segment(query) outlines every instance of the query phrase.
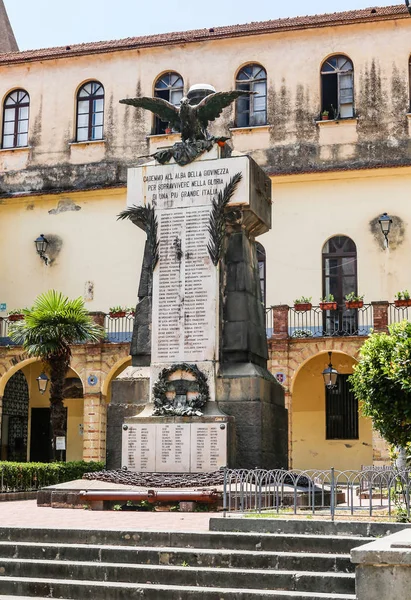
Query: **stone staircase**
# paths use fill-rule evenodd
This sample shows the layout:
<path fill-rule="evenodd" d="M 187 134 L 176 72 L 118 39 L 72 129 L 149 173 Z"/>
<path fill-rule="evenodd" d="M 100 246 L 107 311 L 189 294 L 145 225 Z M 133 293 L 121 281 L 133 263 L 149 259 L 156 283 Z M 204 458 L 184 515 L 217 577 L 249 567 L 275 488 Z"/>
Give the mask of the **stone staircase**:
<path fill-rule="evenodd" d="M 303 520 L 212 518 L 209 531 L 200 533 L 184 532 L 116 531 L 93 530 L 0 528 L 0 598 L 26 597 L 104 600 L 129 600 L 135 598 L 153 600 L 251 600 L 255 599 L 286 600 L 355 600 L 355 583 L 354 568 L 350 561 L 350 550 L 380 536 L 402 529 L 404 525 L 315 521 Z"/>

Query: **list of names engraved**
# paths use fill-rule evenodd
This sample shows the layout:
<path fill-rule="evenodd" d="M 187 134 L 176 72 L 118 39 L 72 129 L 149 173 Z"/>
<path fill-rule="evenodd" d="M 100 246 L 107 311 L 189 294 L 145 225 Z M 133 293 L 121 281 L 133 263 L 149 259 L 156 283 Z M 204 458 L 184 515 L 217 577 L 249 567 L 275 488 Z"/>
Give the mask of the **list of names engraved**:
<path fill-rule="evenodd" d="M 156 471 L 181 472 L 188 472 L 190 467 L 190 427 L 185 424 L 157 424 L 153 426 L 156 428 Z"/>
<path fill-rule="evenodd" d="M 226 424 L 212 423 L 207 423 L 201 424 L 193 423 L 191 437 L 191 472 L 204 472 L 215 471 L 227 464 L 227 428 Z"/>
<path fill-rule="evenodd" d="M 137 424 L 128 426 L 128 429 L 124 431 L 122 452 L 123 460 L 123 466 L 127 466 L 130 471 L 141 471 L 150 472 L 155 470 L 155 431 L 149 424 L 145 425 Z M 128 457 L 124 464 L 124 456 Z"/>

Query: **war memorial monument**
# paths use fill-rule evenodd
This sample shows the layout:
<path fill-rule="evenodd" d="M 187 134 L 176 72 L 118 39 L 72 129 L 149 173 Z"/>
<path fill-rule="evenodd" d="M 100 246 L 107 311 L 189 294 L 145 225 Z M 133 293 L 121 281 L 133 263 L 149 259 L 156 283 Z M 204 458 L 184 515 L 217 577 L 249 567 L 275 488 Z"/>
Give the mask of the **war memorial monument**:
<path fill-rule="evenodd" d="M 233 156 L 228 138 L 211 136 L 206 126 L 237 98 L 248 91 L 216 92 L 210 85 L 193 85 L 178 108 L 159 98 L 124 99 L 120 102 L 151 111 L 181 134 L 181 141 L 156 153 L 150 162 L 128 170 L 127 208 L 119 215 L 119 219 L 128 219 L 146 232 L 146 240 L 131 347 L 132 364 L 112 383 L 112 398 L 108 409 L 107 468 L 144 472 L 171 473 L 207 473 L 226 466 L 241 468 L 287 468 L 287 417 L 283 389 L 267 369 L 268 358 L 264 308 L 260 287 L 255 238 L 271 229 L 271 180 L 248 155 Z"/>

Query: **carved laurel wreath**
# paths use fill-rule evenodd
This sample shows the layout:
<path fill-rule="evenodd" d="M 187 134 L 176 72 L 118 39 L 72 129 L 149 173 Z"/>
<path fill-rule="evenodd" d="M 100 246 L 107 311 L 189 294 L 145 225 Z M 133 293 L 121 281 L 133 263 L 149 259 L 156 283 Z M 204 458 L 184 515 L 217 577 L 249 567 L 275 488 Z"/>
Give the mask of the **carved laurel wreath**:
<path fill-rule="evenodd" d="M 233 176 L 223 190 L 218 192 L 217 200 L 213 200 L 208 229 L 210 236 L 210 241 L 207 247 L 210 256 L 214 265 L 217 266 L 222 254 L 226 228 L 226 224 L 225 209 L 233 195 L 239 183 L 242 179 L 242 173 L 240 172 Z"/>
<path fill-rule="evenodd" d="M 203 407 L 210 398 L 209 389 L 206 375 L 198 369 L 196 365 L 184 363 L 178 363 L 162 370 L 157 381 L 153 386 L 154 406 L 155 404 L 154 415 L 159 416 L 201 416 Z M 188 400 L 185 407 L 177 411 L 174 405 L 169 400 L 166 394 L 168 390 L 169 377 L 175 372 L 180 370 L 187 372 L 193 375 L 198 385 L 199 391 L 198 395 L 194 399 Z"/>

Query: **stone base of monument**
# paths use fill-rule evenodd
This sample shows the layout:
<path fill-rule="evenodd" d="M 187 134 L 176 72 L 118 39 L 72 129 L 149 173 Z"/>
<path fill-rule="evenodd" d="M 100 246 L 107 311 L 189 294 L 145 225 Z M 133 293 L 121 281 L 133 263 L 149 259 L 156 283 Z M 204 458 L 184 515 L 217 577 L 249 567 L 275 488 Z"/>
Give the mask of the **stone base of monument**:
<path fill-rule="evenodd" d="M 284 402 L 284 389 L 266 369 L 251 363 L 232 363 L 221 366 L 216 386 L 216 393 L 219 407 L 228 415 L 235 418 L 236 430 L 236 450 L 234 459 L 230 466 L 234 468 L 264 468 L 268 469 L 287 468 L 288 462 L 287 450 L 288 446 L 288 417 Z"/>
<path fill-rule="evenodd" d="M 204 473 L 216 471 L 233 463 L 235 452 L 234 417 L 224 415 L 218 411 L 216 406 L 208 408 L 208 413 L 198 417 L 160 416 L 150 415 L 153 405 L 149 404 L 143 412 L 137 416 L 126 418 L 123 427 L 122 450 L 122 468 L 135 472 L 184 473 Z"/>
<path fill-rule="evenodd" d="M 106 465 L 108 470 L 121 468 L 122 464 L 121 459 L 122 448 L 123 424 L 126 418 L 138 415 L 145 407 L 149 398 L 150 376 L 150 371 L 149 367 L 128 367 L 111 383 L 111 400 L 107 410 Z"/>

